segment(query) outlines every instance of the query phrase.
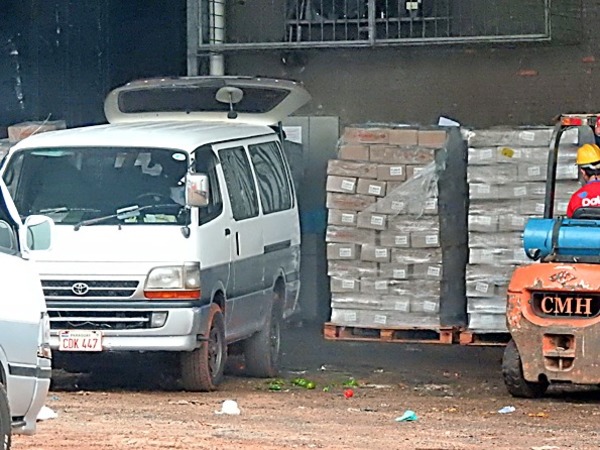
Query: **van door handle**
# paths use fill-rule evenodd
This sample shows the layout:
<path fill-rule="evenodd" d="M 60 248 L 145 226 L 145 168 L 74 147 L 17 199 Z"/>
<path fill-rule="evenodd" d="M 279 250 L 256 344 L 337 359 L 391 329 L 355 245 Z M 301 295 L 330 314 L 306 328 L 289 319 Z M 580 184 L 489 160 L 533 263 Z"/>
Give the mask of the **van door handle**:
<path fill-rule="evenodd" d="M 238 257 L 240 254 L 240 247 L 239 232 L 236 232 L 236 251 Z"/>
<path fill-rule="evenodd" d="M 231 230 L 229 228 L 225 228 L 224 233 L 225 231 L 225 236 L 229 236 L 231 234 Z"/>

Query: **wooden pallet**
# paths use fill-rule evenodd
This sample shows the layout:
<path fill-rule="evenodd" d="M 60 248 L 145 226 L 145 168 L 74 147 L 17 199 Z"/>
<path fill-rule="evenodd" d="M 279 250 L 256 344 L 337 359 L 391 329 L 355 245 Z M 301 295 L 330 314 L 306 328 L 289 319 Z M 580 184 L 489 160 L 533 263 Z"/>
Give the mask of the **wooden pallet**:
<path fill-rule="evenodd" d="M 480 332 L 468 330 L 460 330 L 459 344 L 463 345 L 484 346 L 505 346 L 510 339 L 510 334 L 507 332 L 495 332 L 491 333 L 487 332 Z"/>
<path fill-rule="evenodd" d="M 324 323 L 324 339 L 331 340 L 359 341 L 382 342 L 407 343 L 423 343 L 446 344 L 452 344 L 458 340 L 458 329 L 454 328 L 445 328 L 433 329 L 409 327 L 390 327 L 380 328 L 337 325 L 333 323 Z"/>

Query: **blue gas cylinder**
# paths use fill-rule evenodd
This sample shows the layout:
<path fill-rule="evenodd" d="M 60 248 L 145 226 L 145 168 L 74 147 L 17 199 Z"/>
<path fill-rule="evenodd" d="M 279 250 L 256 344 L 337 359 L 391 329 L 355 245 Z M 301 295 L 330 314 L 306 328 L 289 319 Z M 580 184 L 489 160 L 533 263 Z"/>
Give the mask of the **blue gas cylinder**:
<path fill-rule="evenodd" d="M 557 255 L 574 256 L 600 256 L 600 220 L 590 220 L 559 218 L 552 219 L 530 218 L 526 224 L 523 235 L 523 244 L 526 254 L 537 259 L 546 257 L 554 251 Z"/>

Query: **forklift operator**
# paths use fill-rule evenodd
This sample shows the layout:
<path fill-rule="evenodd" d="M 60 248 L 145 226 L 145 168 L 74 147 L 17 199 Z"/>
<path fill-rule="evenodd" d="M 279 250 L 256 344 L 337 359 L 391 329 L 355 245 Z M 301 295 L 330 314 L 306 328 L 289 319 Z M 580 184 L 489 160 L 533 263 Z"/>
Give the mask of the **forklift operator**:
<path fill-rule="evenodd" d="M 600 147 L 595 144 L 585 144 L 577 150 L 577 161 L 579 180 L 583 186 L 572 195 L 567 208 L 567 217 L 571 218 L 576 210 L 583 207 L 600 207 Z"/>

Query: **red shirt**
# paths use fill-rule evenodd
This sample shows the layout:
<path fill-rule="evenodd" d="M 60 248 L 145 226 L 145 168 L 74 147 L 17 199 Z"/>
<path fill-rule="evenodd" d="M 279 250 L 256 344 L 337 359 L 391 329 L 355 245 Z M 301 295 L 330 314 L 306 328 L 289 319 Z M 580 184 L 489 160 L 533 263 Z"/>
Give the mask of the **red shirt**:
<path fill-rule="evenodd" d="M 582 207 L 600 207 L 600 180 L 594 180 L 587 183 L 572 195 L 567 208 L 567 217 L 571 218 L 575 210 Z"/>

